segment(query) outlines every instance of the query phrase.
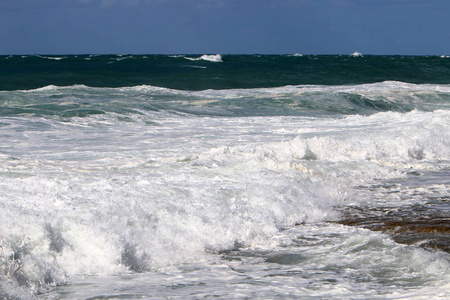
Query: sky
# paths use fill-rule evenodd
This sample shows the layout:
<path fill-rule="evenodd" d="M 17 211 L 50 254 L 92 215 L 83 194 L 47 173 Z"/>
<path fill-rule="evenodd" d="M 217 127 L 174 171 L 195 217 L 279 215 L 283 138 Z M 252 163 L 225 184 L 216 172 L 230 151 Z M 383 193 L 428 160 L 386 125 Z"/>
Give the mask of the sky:
<path fill-rule="evenodd" d="M 388 55 L 450 55 L 450 0 L 2 0 L 0 4 L 0 55 L 19 54 L 255 54 L 349 54 L 357 51 L 365 54 Z"/>

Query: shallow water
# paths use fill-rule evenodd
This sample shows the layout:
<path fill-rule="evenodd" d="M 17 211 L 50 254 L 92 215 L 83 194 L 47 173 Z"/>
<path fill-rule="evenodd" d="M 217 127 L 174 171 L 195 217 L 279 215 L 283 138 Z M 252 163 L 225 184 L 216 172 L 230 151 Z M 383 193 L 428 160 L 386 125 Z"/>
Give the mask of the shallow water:
<path fill-rule="evenodd" d="M 408 176 L 400 180 L 391 180 L 377 186 L 373 186 L 371 190 L 379 193 L 382 198 L 391 198 L 399 199 L 395 205 L 377 206 L 349 206 L 343 207 L 343 218 L 337 221 L 342 224 L 362 227 L 377 231 L 381 231 L 390 235 L 396 242 L 419 246 L 428 249 L 438 249 L 450 253 L 450 191 L 448 187 L 450 183 L 450 171 L 445 169 L 438 172 L 434 171 L 410 172 Z M 407 205 L 401 205 L 404 201 Z"/>

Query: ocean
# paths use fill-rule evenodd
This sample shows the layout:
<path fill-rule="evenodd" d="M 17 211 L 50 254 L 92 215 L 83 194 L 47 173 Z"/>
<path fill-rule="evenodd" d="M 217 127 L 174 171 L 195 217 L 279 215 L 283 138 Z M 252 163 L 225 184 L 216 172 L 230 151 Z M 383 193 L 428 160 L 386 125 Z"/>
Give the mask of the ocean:
<path fill-rule="evenodd" d="M 450 299 L 450 56 L 299 55 L 198 55 L 49 55 L 0 56 L 0 299 L 371 299 Z"/>

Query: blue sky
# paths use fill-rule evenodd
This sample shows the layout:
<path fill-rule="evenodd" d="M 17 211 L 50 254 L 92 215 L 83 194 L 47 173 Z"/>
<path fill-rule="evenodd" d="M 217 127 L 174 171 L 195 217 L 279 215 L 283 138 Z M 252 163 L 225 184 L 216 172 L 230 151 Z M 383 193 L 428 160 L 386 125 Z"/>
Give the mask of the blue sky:
<path fill-rule="evenodd" d="M 0 54 L 203 54 L 207 53 L 234 54 L 347 54 L 358 51 L 364 54 L 450 55 L 450 0 L 444 0 L 2 0 L 0 12 Z"/>

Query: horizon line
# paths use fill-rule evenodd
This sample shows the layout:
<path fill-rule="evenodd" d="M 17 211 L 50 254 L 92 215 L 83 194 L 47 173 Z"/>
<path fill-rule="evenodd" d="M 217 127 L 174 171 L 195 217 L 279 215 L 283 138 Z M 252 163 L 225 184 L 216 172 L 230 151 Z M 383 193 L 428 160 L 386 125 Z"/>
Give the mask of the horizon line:
<path fill-rule="evenodd" d="M 363 53 L 356 51 L 352 53 L 319 54 L 307 53 L 308 54 L 300 53 L 57 53 L 53 54 L 47 53 L 36 53 L 0 54 L 0 56 L 92 56 L 113 55 L 117 56 L 134 55 L 138 56 L 153 55 L 169 56 L 172 55 L 227 55 L 231 56 L 233 55 L 252 56 L 250 55 L 273 56 L 337 56 L 355 56 L 355 54 L 359 54 L 363 56 L 450 56 L 445 54 L 379 54 Z"/>

